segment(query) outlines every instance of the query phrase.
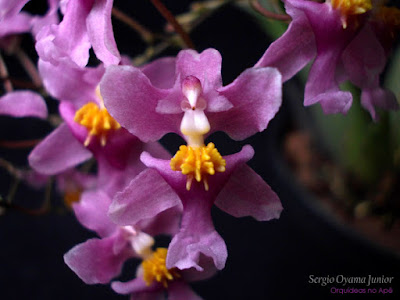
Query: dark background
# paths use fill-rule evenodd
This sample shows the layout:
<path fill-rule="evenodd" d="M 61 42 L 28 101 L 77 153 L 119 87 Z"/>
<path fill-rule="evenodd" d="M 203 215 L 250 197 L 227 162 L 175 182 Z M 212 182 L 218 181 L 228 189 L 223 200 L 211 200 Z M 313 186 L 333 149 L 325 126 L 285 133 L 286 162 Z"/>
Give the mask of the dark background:
<path fill-rule="evenodd" d="M 296 299 L 357 297 L 357 295 L 331 295 L 330 290 L 334 283 L 324 287 L 309 283 L 309 276 L 391 276 L 396 277 L 391 285 L 383 284 L 374 287 L 394 288 L 394 295 L 361 295 L 368 298 L 398 298 L 400 294 L 400 260 L 398 256 L 371 243 L 360 237 L 320 209 L 297 183 L 283 159 L 280 143 L 285 133 L 295 125 L 293 121 L 295 113 L 307 113 L 302 107 L 302 90 L 294 80 L 285 85 L 284 105 L 265 132 L 258 134 L 243 142 L 230 141 L 223 133 L 211 137 L 223 154 L 237 152 L 242 145 L 249 143 L 256 149 L 256 155 L 250 164 L 271 186 L 281 198 L 284 208 L 280 219 L 268 222 L 258 222 L 250 218 L 237 219 L 214 208 L 213 213 L 216 228 L 227 244 L 229 256 L 226 267 L 211 280 L 195 283 L 192 287 L 205 299 Z M 63 262 L 63 254 L 77 244 L 95 236 L 80 226 L 71 213 L 60 213 L 55 209 L 51 213 L 39 216 L 32 216 L 13 210 L 7 210 L 0 218 L 0 299 L 127 299 L 128 297 L 115 294 L 108 286 L 84 284 Z M 269 43 L 268 39 L 258 27 L 254 19 L 229 4 L 213 15 L 191 33 L 198 52 L 210 47 L 218 49 L 223 57 L 222 73 L 225 84 L 229 83 L 247 67 L 251 67 L 264 52 Z M 40 137 L 51 129 L 43 122 L 35 120 L 14 120 L 2 116 L 0 139 Z M 161 32 L 165 22 L 148 0 L 135 4 L 128 1 L 116 0 L 115 5 L 155 31 Z M 122 53 L 134 55 L 144 50 L 145 46 L 134 31 L 115 20 L 117 45 Z M 18 190 L 16 201 L 33 208 L 43 196 L 43 191 L 36 191 L 22 187 Z M 0 149 L 0 156 L 22 166 L 29 151 Z M 176 14 L 186 11 L 191 1 L 163 1 Z M 13 181 L 2 168 L 0 172 L 1 195 L 6 195 Z M 163 142 L 171 152 L 177 151 L 178 139 L 168 135 Z M 28 9 L 41 11 L 41 7 L 33 0 Z M 128 264 L 124 269 L 125 273 L 133 274 L 133 264 Z M 178 51 L 171 49 L 164 54 L 173 56 Z M 349 285 L 349 287 L 365 288 L 365 285 Z M 55 208 L 59 206 L 55 198 Z"/>

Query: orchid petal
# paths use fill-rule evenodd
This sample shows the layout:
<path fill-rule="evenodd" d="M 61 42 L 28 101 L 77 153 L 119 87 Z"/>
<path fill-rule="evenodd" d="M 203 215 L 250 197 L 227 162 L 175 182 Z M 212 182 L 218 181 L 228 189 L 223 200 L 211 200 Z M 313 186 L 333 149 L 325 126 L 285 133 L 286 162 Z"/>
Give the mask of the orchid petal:
<path fill-rule="evenodd" d="M 112 234 L 116 231 L 117 227 L 108 217 L 107 214 L 111 201 L 110 197 L 101 190 L 95 190 L 93 191 L 87 191 L 83 193 L 79 202 L 74 204 L 73 207 L 76 216 L 80 223 L 87 228 L 96 232 L 99 236 L 104 237 L 108 236 Z"/>
<path fill-rule="evenodd" d="M 180 75 L 180 79 L 182 80 L 189 76 L 193 76 L 199 79 L 203 87 L 206 80 L 208 82 L 210 89 L 216 89 L 222 86 L 221 70 L 222 58 L 220 54 L 217 50 L 213 49 L 207 49 L 200 53 L 193 50 L 188 50 L 182 51 L 178 54 L 176 62 L 176 73 Z"/>
<path fill-rule="evenodd" d="M 18 91 L 14 92 L 8 93 L 0 98 L 0 115 L 9 115 L 15 117 L 37 117 L 43 119 L 47 118 L 47 108 L 46 104 L 44 100 L 39 94 L 29 91 Z"/>
<path fill-rule="evenodd" d="M 9 0 L 5 1 L 1 1 L 0 4 L 0 20 L 2 20 L 4 18 L 18 14 L 20 11 L 25 5 L 29 0 Z"/>
<path fill-rule="evenodd" d="M 96 103 L 99 101 L 95 93 L 96 87 L 101 78 L 104 73 L 104 68 L 101 64 L 98 68 L 88 68 L 90 67 L 83 68 L 71 67 L 70 65 L 62 64 L 54 65 L 40 59 L 38 65 L 40 74 L 43 79 L 43 83 L 49 93 L 55 98 L 61 101 L 72 101 L 77 109 L 78 108 L 91 101 Z"/>
<path fill-rule="evenodd" d="M 224 268 L 227 257 L 227 251 L 225 243 L 221 237 L 215 230 L 211 219 L 211 215 L 210 211 L 211 207 L 209 202 L 204 199 L 197 197 L 193 192 L 191 201 L 187 201 L 184 207 L 184 213 L 182 217 L 181 229 L 174 237 L 169 245 L 166 263 L 167 268 L 177 267 L 179 269 L 185 269 L 194 268 L 199 271 L 203 271 L 203 267 L 199 263 L 201 254 L 206 256 L 212 258 L 216 268 L 220 270 Z"/>
<path fill-rule="evenodd" d="M 128 66 L 110 66 L 107 70 L 100 84 L 101 88 L 101 93 L 104 99 L 105 105 L 110 113 L 119 123 L 133 134 L 145 142 L 158 140 L 166 133 L 171 132 L 171 128 L 175 128 L 175 132 L 178 133 L 180 121 L 179 115 L 162 115 L 156 112 L 156 108 L 158 101 L 166 97 L 168 92 L 164 90 L 158 89 L 152 86 L 150 81 L 139 69 Z"/>
<path fill-rule="evenodd" d="M 4 37 L 8 35 L 17 34 L 27 32 L 30 30 L 33 17 L 27 13 L 21 12 L 19 14 L 11 16 L 7 18 L 2 19 L 0 22 L 0 37 Z"/>
<path fill-rule="evenodd" d="M 168 299 L 171 300 L 184 300 L 182 299 L 189 300 L 200 300 L 204 299 L 202 298 L 195 293 L 188 284 L 182 281 L 174 281 L 169 285 L 168 290 Z"/>
<path fill-rule="evenodd" d="M 110 207 L 109 212 L 110 218 L 116 223 L 120 225 L 130 225 L 135 224 L 141 220 L 151 218 L 164 211 L 172 207 L 180 204 L 180 200 L 171 188 L 155 170 L 147 169 L 134 178 L 130 183 L 123 191 L 116 194 Z"/>
<path fill-rule="evenodd" d="M 87 23 L 87 28 L 89 39 L 92 45 L 94 51 L 97 57 L 107 66 L 111 64 L 118 64 L 121 58 L 119 53 L 117 47 L 116 43 L 114 39 L 111 20 L 111 13 L 113 4 L 113 0 L 96 0 L 94 3 L 92 8 L 88 15 L 86 23 Z"/>
<path fill-rule="evenodd" d="M 308 106 L 319 102 L 321 105 L 324 112 L 328 114 L 335 113 L 341 113 L 345 114 L 350 109 L 352 102 L 352 93 L 345 91 L 340 91 L 338 83 L 335 79 L 336 66 L 340 57 L 340 51 L 336 51 L 339 49 L 332 49 L 331 51 L 327 51 L 322 54 L 318 55 L 310 71 L 305 90 L 304 106 Z"/>
<path fill-rule="evenodd" d="M 378 87 L 376 88 L 372 88 L 366 89 L 368 88 L 362 90 L 361 99 L 361 103 L 363 107 L 369 111 L 373 120 L 376 121 L 378 120 L 378 116 L 375 110 L 375 106 L 387 110 L 399 110 L 399 104 L 393 92 Z"/>
<path fill-rule="evenodd" d="M 62 124 L 40 143 L 33 150 L 28 157 L 30 165 L 33 168 L 37 171 L 46 175 L 54 175 L 66 170 L 83 162 L 91 158 L 92 154 L 74 137 L 66 124 Z"/>
<path fill-rule="evenodd" d="M 182 212 L 182 206 L 174 206 L 159 213 L 156 217 L 140 221 L 137 225 L 138 228 L 141 228 L 141 230 L 152 236 L 154 236 L 162 234 L 174 236 L 178 232 L 180 224 L 180 219 Z"/>
<path fill-rule="evenodd" d="M 246 165 L 242 165 L 234 171 L 227 183 L 216 199 L 215 204 L 224 211 L 236 217 L 251 216 L 260 221 L 267 221 L 273 219 L 278 218 L 283 208 L 278 197 L 259 175 Z"/>
<path fill-rule="evenodd" d="M 40 58 L 51 63 L 56 65 L 61 62 L 82 67 L 83 67 L 88 63 L 90 44 L 86 26 L 86 19 L 93 4 L 93 0 L 87 1 L 69 1 L 62 22 L 58 25 L 53 24 L 53 25 L 43 27 L 36 36 L 37 39 L 36 48 Z"/>
<path fill-rule="evenodd" d="M 122 266 L 125 260 L 129 257 L 129 253 L 120 253 L 115 255 L 113 251 L 113 247 L 116 236 L 111 236 L 111 237 L 100 239 L 91 239 L 81 244 L 77 245 L 64 255 L 64 261 L 85 283 L 89 284 L 108 283 L 113 278 L 119 275 L 122 269 Z"/>
<path fill-rule="evenodd" d="M 282 83 L 280 73 L 274 68 L 252 68 L 245 71 L 231 84 L 219 90 L 220 95 L 225 97 L 233 104 L 233 108 L 225 112 L 221 112 L 213 114 L 209 112 L 209 118 L 212 128 L 226 132 L 232 138 L 238 140 L 244 139 L 258 132 L 262 131 L 267 127 L 269 122 L 279 110 L 282 100 Z"/>
<path fill-rule="evenodd" d="M 175 78 L 175 67 L 176 61 L 175 57 L 166 57 L 162 58 L 155 60 L 155 61 L 145 65 L 141 70 L 150 80 L 152 85 L 158 88 L 163 89 L 168 89 L 173 87 Z"/>
<path fill-rule="evenodd" d="M 374 83 L 376 77 L 382 73 L 386 62 L 386 57 L 384 49 L 369 25 L 366 25 L 358 34 L 346 48 L 342 55 L 342 59 L 346 72 L 353 83 L 361 87 L 367 87 Z"/>
<path fill-rule="evenodd" d="M 285 82 L 291 78 L 316 56 L 316 48 L 314 34 L 306 16 L 300 9 L 297 9 L 290 4 L 287 0 L 285 3 L 285 11 L 293 18 L 286 32 L 278 39 L 269 46 L 264 54 L 254 67 L 273 67 L 278 68 L 282 75 L 282 81 Z"/>
<path fill-rule="evenodd" d="M 135 298 L 132 298 L 135 299 L 143 299 L 141 298 L 136 298 L 138 296 L 143 293 L 144 294 L 148 293 L 153 295 L 153 297 L 155 296 L 155 292 L 157 292 L 158 286 L 155 284 L 148 286 L 144 280 L 139 277 L 134 279 L 127 282 L 122 282 L 116 281 L 112 282 L 111 286 L 114 291 L 120 294 L 134 294 Z M 148 298 L 143 298 L 146 299 Z M 150 298 L 153 299 L 155 298 Z"/>

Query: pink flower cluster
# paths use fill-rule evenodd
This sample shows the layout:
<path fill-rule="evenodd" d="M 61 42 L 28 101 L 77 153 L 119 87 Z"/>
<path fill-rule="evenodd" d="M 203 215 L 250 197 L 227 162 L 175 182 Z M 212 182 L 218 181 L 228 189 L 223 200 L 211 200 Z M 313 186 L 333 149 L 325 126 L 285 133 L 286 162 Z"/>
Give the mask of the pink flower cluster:
<path fill-rule="evenodd" d="M 20 1 L 0 1 L 0 39 L 5 41 L 14 35 L 24 32 L 32 32 L 39 58 L 38 69 L 47 93 L 59 101 L 59 111 L 63 122 L 29 153 L 29 164 L 40 175 L 59 176 L 63 192 L 78 192 L 78 200 L 72 204 L 74 213 L 81 224 L 99 236 L 76 246 L 64 255 L 65 263 L 87 284 L 108 284 L 120 274 L 124 263 L 131 258 L 142 260 L 136 278 L 128 282 L 113 281 L 111 286 L 118 293 L 131 295 L 131 299 L 154 299 L 167 291 L 170 299 L 201 299 L 189 287 L 188 282 L 210 278 L 216 271 L 224 268 L 228 254 L 226 244 L 214 227 L 210 212 L 213 205 L 236 217 L 250 216 L 261 222 L 279 218 L 282 208 L 280 200 L 268 184 L 245 163 L 255 155 L 251 145 L 244 146 L 240 152 L 222 156 L 213 143 L 204 142 L 213 132 L 222 131 L 235 140 L 243 140 L 265 129 L 280 109 L 282 98 L 282 84 L 314 59 L 305 90 L 305 106 L 319 102 L 326 113 L 345 113 L 351 105 L 352 95 L 338 87 L 341 82 L 348 79 L 362 90 L 362 104 L 376 120 L 375 106 L 397 110 L 398 104 L 393 94 L 380 87 L 379 80 L 392 45 L 391 39 L 381 39 L 380 32 L 385 26 L 373 1 L 367 1 L 355 12 L 344 10 L 340 0 L 321 3 L 305 0 L 284 0 L 287 12 L 292 18 L 287 32 L 272 44 L 255 66 L 244 71 L 230 84 L 223 86 L 221 75 L 222 56 L 216 49 L 207 49 L 199 53 L 193 50 L 181 50 L 176 57 L 162 58 L 140 67 L 131 65 L 129 60 L 122 59 L 115 42 L 111 20 L 113 0 L 50 0 L 48 13 L 40 18 L 20 11 L 28 0 Z M 46 104 L 41 96 L 30 91 L 15 91 L 0 98 L 0 113 L 17 117 L 28 116 L 47 118 Z M 168 133 L 179 134 L 186 142 L 173 157 L 157 142 Z M 85 176 L 75 168 L 88 160 L 93 160 L 97 166 L 95 176 Z M 168 248 L 154 248 L 156 236 L 163 234 L 172 237 Z M 88 66 L 90 48 L 101 63 L 97 67 Z M 73 185 L 65 184 L 65 178 L 69 178 Z M 59 10 L 63 18 L 58 19 Z"/>

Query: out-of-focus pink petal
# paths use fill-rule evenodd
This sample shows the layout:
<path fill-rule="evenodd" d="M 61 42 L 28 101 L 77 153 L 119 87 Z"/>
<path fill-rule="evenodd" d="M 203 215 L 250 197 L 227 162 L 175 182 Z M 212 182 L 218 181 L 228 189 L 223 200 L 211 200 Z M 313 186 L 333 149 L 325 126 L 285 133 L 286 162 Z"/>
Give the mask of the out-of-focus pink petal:
<path fill-rule="evenodd" d="M 338 61 L 340 57 L 341 49 L 332 49 L 318 55 L 310 71 L 305 90 L 304 106 L 308 106 L 319 102 L 321 105 L 324 112 L 328 114 L 335 113 L 341 113 L 345 114 L 350 109 L 352 102 L 352 93 L 345 91 L 340 91 L 339 85 L 335 78 L 335 74 Z"/>
<path fill-rule="evenodd" d="M 23 12 L 20 12 L 19 14 L 11 16 L 7 18 L 0 20 L 0 37 L 4 37 L 8 35 L 17 34 L 27 32 L 30 30 L 31 26 L 32 18 L 33 17 L 28 14 Z"/>
<path fill-rule="evenodd" d="M 235 170 L 227 183 L 216 199 L 215 203 L 219 208 L 236 217 L 251 216 L 260 221 L 267 221 L 272 219 L 279 218 L 281 212 L 283 208 L 278 197 L 259 175 L 253 171 L 248 165 L 242 165 Z"/>
<path fill-rule="evenodd" d="M 397 100 L 395 95 L 391 91 L 385 90 L 378 86 L 374 88 L 366 88 L 362 90 L 361 99 L 361 103 L 363 107 L 369 111 L 373 120 L 376 121 L 378 120 L 378 116 L 375 110 L 375 106 L 387 110 L 399 110 L 399 104 Z M 375 84 L 378 85 L 379 83 Z"/>
<path fill-rule="evenodd" d="M 202 300 L 202 298 L 195 293 L 188 284 L 183 281 L 173 281 L 168 287 L 168 299 L 171 300 Z"/>
<path fill-rule="evenodd" d="M 7 115 L 15 117 L 36 117 L 44 119 L 47 117 L 47 108 L 46 104 L 44 100 L 39 94 L 29 91 L 16 91 L 8 93 L 0 98 L 0 115 Z"/>
<path fill-rule="evenodd" d="M 384 69 L 386 62 L 386 57 L 385 50 L 369 24 L 366 24 L 363 28 L 348 46 L 345 50 L 342 56 L 344 67 L 351 81 L 362 89 L 361 102 L 362 106 L 370 112 L 372 119 L 376 121 L 378 118 L 374 107 L 379 107 L 388 110 L 397 110 L 399 106 L 395 96 L 392 92 L 385 90 L 380 87 L 379 78 Z"/>
<path fill-rule="evenodd" d="M 316 48 L 314 34 L 306 16 L 303 11 L 294 7 L 287 1 L 285 1 L 285 11 L 293 18 L 286 32 L 269 46 L 264 54 L 254 67 L 273 67 L 278 68 L 282 75 L 282 81 L 284 82 L 288 80 L 304 67 L 309 62 L 316 56 Z"/>
<path fill-rule="evenodd" d="M 281 105 L 282 99 L 282 83 L 281 76 L 278 70 L 274 68 L 252 68 L 245 71 L 231 84 L 219 90 L 220 95 L 225 96 L 234 107 L 225 112 L 211 113 L 208 114 L 212 130 L 217 130 L 225 132 L 234 139 L 241 140 L 265 129 L 270 121 L 278 111 Z"/>
<path fill-rule="evenodd" d="M 311 68 L 305 90 L 304 105 L 308 106 L 319 101 L 325 113 L 346 113 L 351 106 L 352 96 L 350 92 L 344 92 L 340 91 L 339 83 L 336 77 L 337 69 L 341 62 L 341 56 L 344 50 L 357 33 L 356 27 L 349 23 L 347 28 L 343 30 L 342 16 L 339 10 L 333 9 L 330 3 L 319 3 L 311 1 L 287 0 L 295 7 L 303 10 L 307 17 L 314 32 L 317 49 L 317 56 Z"/>
<path fill-rule="evenodd" d="M 35 16 L 33 20 L 32 21 L 32 32 L 33 36 L 36 36 L 43 27 L 52 25 L 53 24 L 58 24 L 59 22 L 58 11 L 60 3 L 60 0 L 47 0 L 49 8 L 47 12 L 44 16 Z"/>
<path fill-rule="evenodd" d="M 104 237 L 108 236 L 112 234 L 116 231 L 117 227 L 108 217 L 107 214 L 111 201 L 110 197 L 101 190 L 95 190 L 93 191 L 87 191 L 82 194 L 80 201 L 74 204 L 73 207 L 76 216 L 80 223 L 87 228 L 96 232 L 99 236 Z"/>
<path fill-rule="evenodd" d="M 144 280 L 140 277 L 139 277 L 127 282 L 122 282 L 116 281 L 112 282 L 111 286 L 114 291 L 120 294 L 132 294 L 139 296 L 139 293 L 152 293 L 154 297 L 156 292 L 158 291 L 160 286 L 157 284 L 153 284 L 148 286 Z M 136 299 L 142 299 L 140 298 L 133 298 Z"/>
<path fill-rule="evenodd" d="M 115 255 L 113 251 L 113 247 L 116 236 L 111 236 L 111 237 L 100 239 L 91 239 L 81 244 L 77 245 L 64 255 L 64 261 L 85 283 L 89 284 L 108 283 L 113 278 L 119 275 L 121 271 L 123 263 L 130 255 L 128 252 L 123 252 Z"/>
<path fill-rule="evenodd" d="M 374 83 L 376 77 L 380 75 L 384 68 L 386 61 L 385 51 L 369 25 L 365 25 L 363 28 L 346 48 L 342 56 L 343 65 L 351 81 L 358 86 L 363 87 L 367 87 Z"/>
<path fill-rule="evenodd" d="M 2 0 L 4 1 L 0 1 L 0 21 L 4 18 L 16 15 L 24 6 L 29 0 Z"/>
<path fill-rule="evenodd" d="M 165 296 L 163 291 L 161 290 L 156 290 L 158 291 L 150 292 L 142 292 L 135 294 L 131 294 L 130 299 L 131 300 L 165 300 Z"/>
<path fill-rule="evenodd" d="M 106 66 L 112 64 L 118 64 L 121 58 L 114 38 L 111 20 L 111 13 L 113 4 L 113 0 L 96 0 L 86 20 L 88 34 L 90 42 L 96 55 Z"/>
<path fill-rule="evenodd" d="M 67 192 L 71 189 L 81 189 L 83 190 L 95 188 L 97 180 L 94 174 L 83 173 L 75 169 L 71 169 L 58 175 L 56 179 L 56 185 L 58 190 L 63 193 Z"/>
<path fill-rule="evenodd" d="M 35 147 L 28 157 L 30 165 L 33 168 L 37 171 L 46 175 L 55 175 L 81 163 L 91 158 L 92 154 L 72 135 L 67 125 L 63 124 L 56 129 L 39 144 Z"/>

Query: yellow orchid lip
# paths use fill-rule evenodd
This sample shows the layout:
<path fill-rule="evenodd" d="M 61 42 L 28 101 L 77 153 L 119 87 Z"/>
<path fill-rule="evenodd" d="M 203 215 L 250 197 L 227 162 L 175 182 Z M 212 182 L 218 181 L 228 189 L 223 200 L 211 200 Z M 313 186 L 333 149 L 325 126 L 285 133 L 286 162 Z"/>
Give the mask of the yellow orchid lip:
<path fill-rule="evenodd" d="M 194 179 L 198 182 L 203 181 L 204 187 L 207 192 L 209 188 L 208 183 L 208 176 L 213 175 L 217 172 L 225 172 L 226 161 L 222 157 L 213 143 L 209 143 L 207 146 L 193 147 L 191 146 L 181 145 L 177 152 L 170 162 L 171 169 L 175 171 L 180 171 L 187 176 L 186 190 L 190 190 L 193 179 Z"/>
<path fill-rule="evenodd" d="M 371 0 L 331 0 L 331 4 L 333 8 L 338 9 L 342 12 L 342 14 L 347 16 L 352 15 L 356 15 L 365 13 L 370 10 L 372 9 L 372 4 Z"/>
<path fill-rule="evenodd" d="M 157 248 L 152 254 L 152 255 L 144 260 L 141 265 L 143 272 L 143 280 L 149 285 L 156 281 L 162 284 L 164 288 L 168 288 L 168 281 L 172 281 L 177 278 L 181 277 L 177 268 L 173 268 L 169 269 L 166 268 L 166 264 L 167 248 Z"/>
<path fill-rule="evenodd" d="M 343 29 L 347 29 L 347 20 L 350 16 L 354 16 L 363 14 L 371 10 L 373 6 L 371 0 L 331 0 L 331 4 L 333 8 L 339 10 L 342 16 L 342 23 Z"/>
<path fill-rule="evenodd" d="M 106 146 L 107 137 L 110 132 L 121 128 L 120 124 L 110 115 L 105 107 L 100 108 L 97 104 L 93 102 L 89 102 L 80 108 L 75 114 L 74 121 L 87 128 L 88 132 L 88 135 L 84 143 L 85 147 L 89 145 L 93 136 L 96 136 L 100 138 L 100 142 L 102 146 Z"/>

